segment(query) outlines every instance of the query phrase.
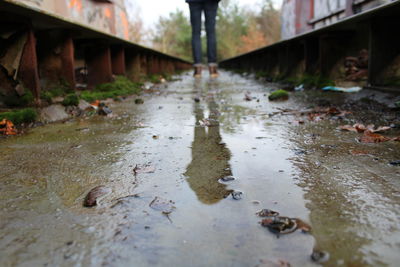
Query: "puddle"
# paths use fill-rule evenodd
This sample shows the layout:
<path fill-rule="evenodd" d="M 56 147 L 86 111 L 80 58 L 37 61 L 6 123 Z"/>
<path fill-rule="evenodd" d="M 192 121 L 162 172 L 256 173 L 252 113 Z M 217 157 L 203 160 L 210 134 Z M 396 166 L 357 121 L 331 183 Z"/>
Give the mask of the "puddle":
<path fill-rule="evenodd" d="M 0 266 L 36 266 L 40 265 L 75 266 L 165 266 L 255 266 L 263 262 L 288 262 L 295 266 L 315 266 L 310 257 L 314 250 L 329 252 L 326 266 L 396 266 L 399 259 L 400 176 L 398 168 L 387 163 L 400 158 L 398 143 L 360 144 L 355 142 L 356 133 L 340 133 L 335 130 L 339 122 L 326 121 L 293 125 L 293 116 L 268 116 L 279 109 L 305 110 L 313 99 L 326 98 L 330 101 L 343 101 L 338 95 L 293 94 L 287 102 L 268 102 L 268 90 L 274 86 L 224 72 L 216 80 L 205 78 L 196 81 L 188 74 L 182 75 L 182 80 L 174 82 L 158 94 L 143 96 L 144 104 L 137 106 L 132 98 L 110 107 L 117 116 L 112 119 L 101 117 L 74 120 L 64 124 L 55 124 L 33 129 L 27 135 L 0 140 L 0 163 Z M 260 225 L 262 218 L 255 214 L 263 209 L 270 209 L 290 218 L 298 218 L 311 225 L 311 233 L 296 231 L 278 237 Z M 84 197 L 93 187 L 106 186 L 112 193 L 104 197 L 96 207 L 83 208 Z M 372 156 L 352 156 L 350 150 L 368 151 Z M 232 196 L 232 192 L 243 192 L 236 201 Z M 222 180 L 231 176 L 235 179 Z"/>

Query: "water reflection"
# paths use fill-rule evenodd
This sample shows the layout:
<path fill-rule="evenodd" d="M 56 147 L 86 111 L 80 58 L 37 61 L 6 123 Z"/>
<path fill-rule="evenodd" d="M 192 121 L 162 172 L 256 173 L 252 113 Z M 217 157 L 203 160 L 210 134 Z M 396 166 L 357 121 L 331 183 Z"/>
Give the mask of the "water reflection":
<path fill-rule="evenodd" d="M 205 111 L 202 103 L 194 103 L 194 110 L 196 125 L 194 128 L 194 140 L 192 143 L 192 161 L 188 166 L 185 175 L 190 187 L 196 194 L 199 200 L 205 204 L 215 204 L 228 195 L 231 191 L 227 189 L 225 185 L 218 182 L 219 179 L 225 176 L 231 175 L 231 171 L 229 163 L 231 156 L 230 151 L 222 141 L 220 133 L 219 116 L 220 116 L 219 107 L 216 101 L 216 96 L 218 89 L 218 82 L 213 79 L 204 84 L 200 81 L 195 81 L 194 86 L 196 93 L 199 97 L 205 94 L 203 98 L 206 102 L 208 113 L 208 118 L 205 118 Z M 199 121 L 204 121 L 211 124 L 209 127 L 200 125 Z"/>

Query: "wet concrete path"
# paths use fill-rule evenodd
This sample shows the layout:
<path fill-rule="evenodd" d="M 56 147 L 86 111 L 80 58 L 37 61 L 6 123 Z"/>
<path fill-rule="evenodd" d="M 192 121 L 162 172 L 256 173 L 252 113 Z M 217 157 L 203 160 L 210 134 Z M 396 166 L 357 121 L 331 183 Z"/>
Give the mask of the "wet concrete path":
<path fill-rule="evenodd" d="M 112 118 L 96 116 L 33 129 L 26 135 L 0 140 L 0 266 L 257 266 L 271 266 L 283 259 L 293 266 L 315 266 L 310 257 L 314 248 L 331 253 L 326 266 L 397 266 L 400 256 L 400 168 L 387 163 L 400 158 L 399 143 L 363 144 L 355 142 L 356 133 L 343 133 L 335 130 L 342 122 L 327 120 L 297 125 L 293 116 L 270 115 L 280 109 L 306 109 L 309 104 L 305 93 L 293 94 L 287 102 L 270 103 L 267 97 L 271 85 L 223 72 L 217 80 L 195 80 L 188 74 L 181 76 L 182 80 L 170 83 L 167 88 L 143 97 L 144 105 L 134 105 L 134 98 L 110 106 L 116 115 Z M 264 208 L 280 211 L 281 215 L 302 219 L 312 225 L 311 233 L 296 232 L 277 236 L 261 226 L 255 213 Z M 99 184 L 113 189 L 95 208 L 82 207 L 83 199 L 91 189 Z M 243 192 L 240 200 L 232 199 L 231 190 Z M 367 155 L 355 156 L 348 151 L 368 151 Z M 226 175 L 237 179 L 229 182 L 218 181 Z M 247 90 L 254 100 L 248 102 L 243 99 Z M 144 170 L 134 175 L 135 166 Z"/>

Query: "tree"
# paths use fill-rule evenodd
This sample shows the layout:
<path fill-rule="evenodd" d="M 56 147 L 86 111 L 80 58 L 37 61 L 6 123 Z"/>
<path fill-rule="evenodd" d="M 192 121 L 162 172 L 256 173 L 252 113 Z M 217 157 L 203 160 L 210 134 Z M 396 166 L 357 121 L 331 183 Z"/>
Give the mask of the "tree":
<path fill-rule="evenodd" d="M 191 27 L 189 23 L 188 19 L 181 10 L 176 10 L 175 12 L 171 12 L 168 17 L 160 17 L 158 23 L 156 24 L 155 31 L 156 35 L 152 39 L 154 48 L 155 48 L 165 53 L 169 54 L 189 60 L 191 60 L 192 55 L 191 52 Z"/>

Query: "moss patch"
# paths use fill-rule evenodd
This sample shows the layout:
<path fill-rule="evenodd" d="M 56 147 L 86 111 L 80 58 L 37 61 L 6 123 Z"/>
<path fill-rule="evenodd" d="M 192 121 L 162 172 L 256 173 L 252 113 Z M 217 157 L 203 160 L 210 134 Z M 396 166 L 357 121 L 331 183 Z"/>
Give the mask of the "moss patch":
<path fill-rule="evenodd" d="M 12 107 L 19 107 L 28 106 L 32 104 L 34 100 L 34 98 L 31 92 L 29 91 L 22 96 L 21 97 L 17 95 L 8 96 L 4 98 L 4 102 L 7 106 Z"/>
<path fill-rule="evenodd" d="M 270 101 L 283 100 L 287 100 L 289 97 L 289 93 L 287 91 L 280 89 L 282 90 L 278 90 L 271 93 L 268 98 L 269 98 Z"/>
<path fill-rule="evenodd" d="M 67 106 L 77 106 L 79 103 L 79 99 L 77 95 L 75 94 L 68 94 L 64 99 L 62 103 L 62 105 Z"/>
<path fill-rule="evenodd" d="M 15 124 L 28 123 L 35 121 L 37 117 L 37 113 L 35 109 L 31 108 L 25 108 L 27 109 L 23 109 L 15 111 L 0 113 L 0 120 L 7 119 L 11 121 Z"/>
<path fill-rule="evenodd" d="M 138 94 L 141 90 L 141 83 L 135 83 L 123 76 L 117 76 L 114 82 L 102 84 L 95 87 L 94 91 L 83 91 L 80 96 L 86 101 L 91 102 L 97 100 L 101 100 L 109 98 L 115 98 L 121 96 L 127 96 L 133 94 Z"/>

